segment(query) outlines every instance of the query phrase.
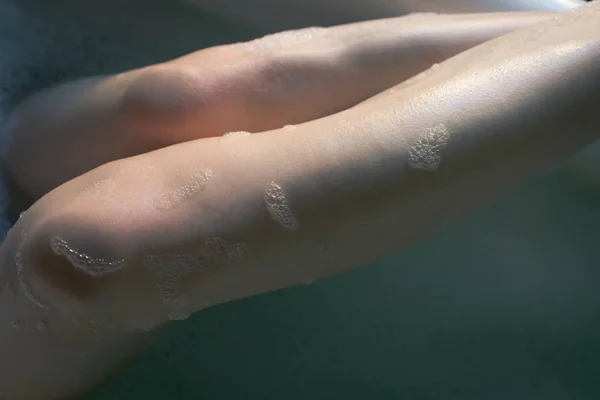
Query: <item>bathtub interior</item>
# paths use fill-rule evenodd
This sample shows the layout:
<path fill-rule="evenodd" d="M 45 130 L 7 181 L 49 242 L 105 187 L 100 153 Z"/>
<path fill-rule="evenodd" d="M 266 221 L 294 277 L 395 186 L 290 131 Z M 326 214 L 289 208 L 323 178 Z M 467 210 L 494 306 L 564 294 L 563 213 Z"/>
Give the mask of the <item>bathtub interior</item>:
<path fill-rule="evenodd" d="M 505 398 L 594 399 L 600 395 L 597 373 L 600 291 L 596 290 L 600 277 L 600 229 L 600 186 L 572 171 L 592 171 L 598 150 L 591 149 L 571 163 L 578 168 L 562 168 L 530 182 L 458 222 L 410 250 L 365 269 L 303 287 L 289 289 L 215 307 L 173 325 L 148 353 L 87 398 L 92 399 L 199 399 L 316 399 L 335 398 L 358 399 L 428 399 Z M 189 6 L 169 0 L 90 1 L 60 0 L 0 0 L 0 114 L 32 91 L 69 78 L 118 71 L 171 58 L 210 45 L 250 38 L 251 32 L 230 26 Z M 9 225 L 7 193 L 0 191 L 4 233 Z"/>

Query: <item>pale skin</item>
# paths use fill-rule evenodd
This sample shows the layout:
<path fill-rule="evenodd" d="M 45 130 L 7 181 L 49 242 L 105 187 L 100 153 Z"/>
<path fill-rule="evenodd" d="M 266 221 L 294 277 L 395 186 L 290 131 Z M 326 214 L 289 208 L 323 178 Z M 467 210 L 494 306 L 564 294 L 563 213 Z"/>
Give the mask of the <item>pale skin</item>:
<path fill-rule="evenodd" d="M 289 50 L 297 61 L 280 68 L 294 78 L 282 81 L 283 89 L 256 93 L 262 74 L 249 75 L 255 62 L 245 45 L 210 50 L 245 67 L 243 76 L 258 77 L 240 91 L 217 99 L 228 114 L 238 114 L 227 109 L 233 98 L 258 96 L 277 110 L 273 119 L 244 115 L 231 126 L 229 119 L 211 121 L 206 131 L 192 129 L 202 121 L 176 101 L 156 104 L 145 99 L 165 98 L 172 85 L 150 85 L 138 78 L 149 70 L 136 72 L 73 91 L 60 112 L 45 113 L 54 104 L 52 91 L 22 109 L 24 125 L 15 125 L 14 151 L 6 161 L 18 185 L 33 198 L 42 196 L 16 225 L 1 249 L 5 264 L 2 280 L 15 288 L 16 298 L 4 289 L 0 306 L 5 320 L 20 319 L 31 325 L 47 321 L 48 331 L 13 329 L 8 322 L 0 331 L 4 342 L 16 345 L 2 349 L 1 360 L 10 360 L 11 370 L 0 377 L 0 385 L 6 398 L 59 398 L 76 393 L 103 379 L 124 358 L 140 351 L 151 339 L 151 332 L 126 333 L 128 326 L 150 327 L 168 323 L 174 306 L 161 300 L 155 277 L 147 266 L 147 255 L 192 254 L 203 250 L 210 239 L 218 236 L 228 244 L 244 243 L 242 255 L 189 275 L 177 285 L 177 292 L 186 294 L 188 301 L 175 310 L 180 314 L 189 314 L 220 303 L 319 279 L 358 267 L 408 247 L 460 213 L 464 213 L 530 177 L 556 165 L 597 138 L 600 63 L 599 5 L 556 18 L 541 14 L 511 16 L 512 29 L 525 28 L 487 42 L 444 62 L 445 58 L 507 31 L 489 31 L 497 16 L 457 16 L 472 32 L 461 47 L 452 42 L 447 52 L 425 52 L 430 59 L 419 70 L 439 62 L 439 66 L 403 84 L 395 85 L 419 71 L 408 69 L 392 75 L 396 59 L 421 60 L 422 52 L 393 54 L 396 30 L 363 48 L 318 37 Z M 92 157 L 82 149 L 66 149 L 64 153 L 47 151 L 27 160 L 25 149 L 49 133 L 64 143 L 76 141 L 83 129 L 91 141 L 114 129 L 126 141 L 114 143 L 117 150 L 139 139 L 140 132 L 147 132 L 149 140 L 121 155 L 109 147 Z M 64 255 L 54 252 L 49 243 L 58 235 L 79 252 L 110 261 L 124 260 L 126 267 L 99 279 L 76 270 Z M 264 195 L 272 181 L 282 190 L 297 225 L 292 228 L 273 219 Z M 167 208 L 159 205 L 198 172 L 209 170 L 212 176 L 200 191 Z M 41 309 L 28 300 L 18 282 L 14 254 L 20 252 L 29 285 L 51 310 Z M 423 164 L 418 153 L 425 133 L 435 131 L 442 150 Z M 179 65 L 184 72 L 207 62 L 200 53 L 169 63 L 166 80 Z M 39 176 L 32 172 L 39 161 L 51 167 L 75 151 L 85 155 L 74 159 L 70 165 Z M 358 78 L 330 83 L 332 72 L 354 72 L 359 65 Z M 255 131 L 255 135 L 219 137 L 233 127 Z M 314 53 L 334 63 L 313 73 Z M 306 73 L 320 90 L 311 93 L 311 85 L 293 84 Z M 73 316 L 88 321 L 102 316 L 106 324 L 72 324 Z M 470 23 L 478 18 L 487 19 L 478 32 Z M 382 78 L 371 85 L 360 82 L 373 74 Z M 148 71 L 152 77 L 166 70 L 164 64 Z M 279 128 L 283 123 L 301 123 L 292 130 Z M 100 129 L 85 129 L 90 121 L 99 121 Z M 130 140 L 126 135 L 137 126 L 143 126 Z M 451 26 L 439 34 L 440 41 L 453 30 Z M 165 268 L 178 268 L 177 263 L 165 262 Z M 191 86 L 192 95 L 205 87 Z M 124 114 L 119 100 L 126 98 Z M 354 83 L 355 90 L 342 91 Z M 322 96 L 333 100 L 319 103 Z"/>

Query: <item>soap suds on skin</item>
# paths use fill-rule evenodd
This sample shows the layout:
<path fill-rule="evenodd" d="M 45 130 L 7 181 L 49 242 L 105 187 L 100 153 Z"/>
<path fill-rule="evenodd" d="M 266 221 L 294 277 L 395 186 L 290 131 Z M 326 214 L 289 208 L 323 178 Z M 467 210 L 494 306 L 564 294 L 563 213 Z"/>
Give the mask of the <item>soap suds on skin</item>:
<path fill-rule="evenodd" d="M 293 214 L 285 196 L 284 192 L 280 185 L 272 181 L 266 185 L 264 199 L 267 210 L 272 218 L 277 222 L 285 229 L 293 232 L 298 230 L 298 222 Z"/>
<path fill-rule="evenodd" d="M 243 131 L 235 131 L 233 132 L 229 132 L 224 134 L 223 137 L 245 137 L 253 135 L 249 132 Z"/>
<path fill-rule="evenodd" d="M 442 160 L 442 152 L 449 140 L 449 134 L 446 128 L 442 123 L 431 128 L 425 130 L 419 137 L 414 145 L 409 149 L 408 162 L 409 167 L 432 172 L 437 170 Z"/>
<path fill-rule="evenodd" d="M 172 209 L 181 203 L 195 195 L 198 192 L 203 190 L 208 182 L 213 178 L 213 172 L 209 168 L 200 172 L 193 174 L 189 179 L 187 184 L 181 187 L 166 193 L 159 198 L 157 207 L 160 209 L 167 210 Z"/>
<path fill-rule="evenodd" d="M 39 320 L 37 324 L 36 325 L 36 329 L 42 332 L 44 332 L 48 331 L 48 323 L 44 320 Z"/>
<path fill-rule="evenodd" d="M 152 255 L 146 256 L 144 260 L 145 264 L 153 273 L 161 301 L 172 309 L 170 317 L 174 319 L 186 319 L 188 314 L 181 310 L 187 305 L 187 297 L 179 292 L 177 286 L 181 279 L 192 274 L 214 268 L 237 263 L 247 249 L 247 245 L 243 243 L 229 243 L 219 237 L 214 237 L 206 240 L 202 249 L 192 253 Z"/>
<path fill-rule="evenodd" d="M 125 260 L 108 261 L 101 258 L 95 258 L 77 251 L 69 246 L 65 240 L 58 236 L 53 236 L 50 240 L 50 246 L 55 254 L 66 257 L 73 267 L 93 277 L 100 277 L 115 273 L 125 267 Z"/>
<path fill-rule="evenodd" d="M 245 43 L 245 47 L 251 51 L 260 52 L 278 51 L 285 47 L 301 44 L 314 38 L 321 37 L 329 31 L 327 28 L 319 27 L 308 27 L 302 29 L 279 32 L 274 34 L 270 34 L 260 38 Z"/>
<path fill-rule="evenodd" d="M 29 283 L 27 279 L 24 266 L 23 255 L 23 250 L 25 242 L 27 236 L 25 231 L 21 231 L 21 241 L 18 246 L 15 255 L 15 263 L 17 270 L 17 279 L 22 289 L 25 296 L 29 300 L 35 305 L 40 308 L 44 310 L 49 310 L 50 308 L 48 304 L 44 301 L 34 292 Z"/>

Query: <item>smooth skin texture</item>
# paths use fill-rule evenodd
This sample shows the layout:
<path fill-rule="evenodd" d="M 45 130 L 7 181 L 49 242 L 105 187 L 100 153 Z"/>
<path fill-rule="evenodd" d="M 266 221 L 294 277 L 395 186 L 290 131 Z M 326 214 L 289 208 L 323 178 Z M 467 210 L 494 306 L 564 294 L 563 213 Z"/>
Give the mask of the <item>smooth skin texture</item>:
<path fill-rule="evenodd" d="M 48 325 L 48 332 L 2 328 L 4 343 L 29 343 L 2 349 L 2 360 L 8 360 L 13 368 L 0 378 L 5 398 L 64 397 L 100 381 L 124 358 L 141 350 L 146 333 L 123 334 L 129 324 L 148 327 L 168 322 L 170 309 L 160 302 L 153 277 L 142 263 L 147 254 L 192 252 L 202 248 L 207 239 L 218 235 L 230 243 L 244 242 L 248 247 L 239 262 L 189 276 L 180 289 L 189 295 L 188 314 L 219 303 L 293 285 L 340 273 L 393 253 L 428 235 L 441 223 L 476 206 L 533 175 L 551 168 L 598 137 L 600 28 L 594 23 L 600 15 L 600 6 L 593 5 L 478 46 L 405 83 L 342 112 L 300 125 L 294 130 L 277 129 L 244 137 L 206 137 L 104 165 L 58 187 L 38 201 L 15 226 L 0 252 L 6 261 L 2 279 L 17 292 L 13 299 L 7 289 L 2 292 L 2 315 L 35 326 L 41 321 Z M 58 234 L 79 251 L 108 260 L 125 259 L 128 267 L 104 279 L 85 276 L 50 249 L 50 240 Z M 409 168 L 409 154 L 424 132 L 443 123 L 450 135 L 436 172 Z M 203 191 L 167 213 L 155 208 L 153 200 L 185 184 L 191 174 L 209 168 L 214 176 Z M 297 232 L 287 232 L 274 222 L 264 206 L 264 189 L 271 180 L 280 185 L 299 224 Z M 29 284 L 51 307 L 50 312 L 37 308 L 19 291 L 14 256 L 20 248 Z M 98 328 L 93 324 L 72 324 L 73 315 L 110 320 Z M 110 179 L 118 189 L 115 193 L 99 184 L 100 191 L 88 191 L 89 185 Z M 27 231 L 27 238 L 21 248 L 21 231 Z"/>

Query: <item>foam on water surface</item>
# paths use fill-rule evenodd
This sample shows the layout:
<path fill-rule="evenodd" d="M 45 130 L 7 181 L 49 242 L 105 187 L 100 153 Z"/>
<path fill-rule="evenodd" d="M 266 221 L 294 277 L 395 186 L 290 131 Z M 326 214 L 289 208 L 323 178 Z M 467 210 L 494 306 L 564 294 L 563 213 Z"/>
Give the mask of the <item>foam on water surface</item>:
<path fill-rule="evenodd" d="M 168 191 L 161 195 L 158 201 L 157 208 L 164 210 L 169 210 L 174 208 L 185 201 L 191 198 L 199 192 L 202 191 L 213 177 L 213 173 L 211 169 L 206 169 L 191 175 L 186 183 L 182 186 L 173 190 Z"/>

